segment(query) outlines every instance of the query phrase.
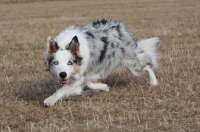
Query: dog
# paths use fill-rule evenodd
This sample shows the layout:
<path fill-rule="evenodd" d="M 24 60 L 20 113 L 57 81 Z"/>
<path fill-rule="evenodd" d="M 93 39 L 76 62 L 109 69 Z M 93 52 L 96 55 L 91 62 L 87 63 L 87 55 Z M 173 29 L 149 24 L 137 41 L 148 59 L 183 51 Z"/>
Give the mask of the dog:
<path fill-rule="evenodd" d="M 68 97 L 76 95 L 81 95 L 88 91 L 82 89 L 87 86 L 90 90 L 94 91 L 103 90 L 108 92 L 109 88 L 107 84 L 100 83 L 100 80 L 104 79 L 115 69 L 120 66 L 124 66 L 133 74 L 137 76 L 144 70 L 149 74 L 150 82 L 151 85 L 157 85 L 158 82 L 152 69 L 158 67 L 159 63 L 158 62 L 159 57 L 156 50 L 156 46 L 160 39 L 157 37 L 141 40 L 136 43 L 133 39 L 132 33 L 127 30 L 124 25 L 120 22 L 108 19 L 101 19 L 89 24 L 82 28 L 77 25 L 73 25 L 67 28 L 63 31 L 57 36 L 53 39 L 50 37 L 47 38 L 46 48 L 44 56 L 45 56 L 45 62 L 46 70 L 53 74 L 57 79 L 59 83 L 63 85 L 60 89 L 57 90 L 54 94 L 47 98 L 43 102 L 45 106 L 53 106 L 57 101 L 62 99 Z"/>

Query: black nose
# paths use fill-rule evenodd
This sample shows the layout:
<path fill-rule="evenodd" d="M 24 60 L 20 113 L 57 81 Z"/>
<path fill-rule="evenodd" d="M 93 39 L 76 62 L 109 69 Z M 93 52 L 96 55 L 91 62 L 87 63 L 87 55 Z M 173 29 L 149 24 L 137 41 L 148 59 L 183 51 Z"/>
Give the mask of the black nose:
<path fill-rule="evenodd" d="M 67 76 L 66 72 L 60 72 L 59 76 L 62 78 L 65 78 Z"/>

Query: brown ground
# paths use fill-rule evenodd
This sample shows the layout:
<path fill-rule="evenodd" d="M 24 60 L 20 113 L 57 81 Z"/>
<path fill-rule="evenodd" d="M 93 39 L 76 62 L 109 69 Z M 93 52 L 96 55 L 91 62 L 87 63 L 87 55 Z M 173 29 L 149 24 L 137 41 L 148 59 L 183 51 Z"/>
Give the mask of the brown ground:
<path fill-rule="evenodd" d="M 0 114 L 0 126 L 1 132 L 5 132 L 9 131 L 16 132 L 54 132 L 67 131 L 106 132 L 149 131 L 170 131 L 195 132 L 200 131 L 200 0 L 150 0 L 123 0 L 101 1 L 85 0 L 38 2 L 9 3 L 8 0 L 0 0 L 0 11 Z M 111 88 L 109 93 L 101 92 L 88 96 L 75 97 L 67 101 L 58 102 L 56 105 L 50 108 L 43 107 L 42 102 L 45 98 L 52 94 L 60 86 L 50 75 L 46 73 L 43 64 L 43 50 L 45 46 L 46 39 L 48 35 L 54 37 L 67 26 L 77 23 L 82 26 L 94 20 L 102 18 L 102 17 L 109 18 L 123 22 L 126 26 L 134 35 L 136 40 L 157 36 L 161 39 L 158 50 L 161 55 L 161 67 L 155 71 L 160 84 L 156 87 L 149 87 L 147 74 L 143 73 L 140 77 L 135 77 L 125 71 L 111 74 L 106 81 Z"/>

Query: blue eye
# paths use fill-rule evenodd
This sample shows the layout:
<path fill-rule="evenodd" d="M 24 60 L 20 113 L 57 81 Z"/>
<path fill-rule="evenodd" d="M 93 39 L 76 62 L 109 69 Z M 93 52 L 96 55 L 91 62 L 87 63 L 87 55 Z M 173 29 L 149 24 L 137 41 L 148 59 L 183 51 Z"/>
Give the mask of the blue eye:
<path fill-rule="evenodd" d="M 71 60 L 70 62 L 69 60 L 68 65 L 72 65 L 73 64 Z"/>
<path fill-rule="evenodd" d="M 58 65 L 58 61 L 54 61 L 53 63 L 54 65 Z"/>

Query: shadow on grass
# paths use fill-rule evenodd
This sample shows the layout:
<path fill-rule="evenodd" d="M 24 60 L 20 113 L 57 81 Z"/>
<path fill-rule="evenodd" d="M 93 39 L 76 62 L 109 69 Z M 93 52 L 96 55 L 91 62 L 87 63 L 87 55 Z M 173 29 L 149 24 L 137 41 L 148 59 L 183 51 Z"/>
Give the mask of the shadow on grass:
<path fill-rule="evenodd" d="M 14 92 L 16 97 L 23 100 L 30 101 L 36 101 L 40 103 L 41 105 L 43 101 L 43 100 L 52 94 L 59 88 L 62 86 L 60 85 L 54 81 L 50 80 L 48 81 L 31 82 L 23 82 L 19 83 L 21 84 L 20 88 L 15 90 L 15 92 Z"/>
<path fill-rule="evenodd" d="M 109 87 L 113 88 L 126 87 L 127 85 L 133 81 L 135 81 L 134 78 L 127 78 L 123 76 L 117 77 L 113 75 L 110 76 L 103 82 L 109 85 Z"/>
<path fill-rule="evenodd" d="M 48 80 L 35 81 L 27 82 L 20 82 L 20 84 L 19 88 L 16 88 L 14 94 L 17 98 L 27 101 L 35 101 L 40 104 L 42 104 L 43 100 L 53 94 L 58 89 L 63 86 L 59 84 L 54 80 L 52 79 Z M 137 79 L 134 77 L 132 77 L 124 75 L 119 76 L 118 74 L 111 74 L 102 82 L 108 84 L 108 85 L 112 90 L 112 88 L 116 89 L 120 89 L 126 87 L 132 83 L 137 84 Z"/>

